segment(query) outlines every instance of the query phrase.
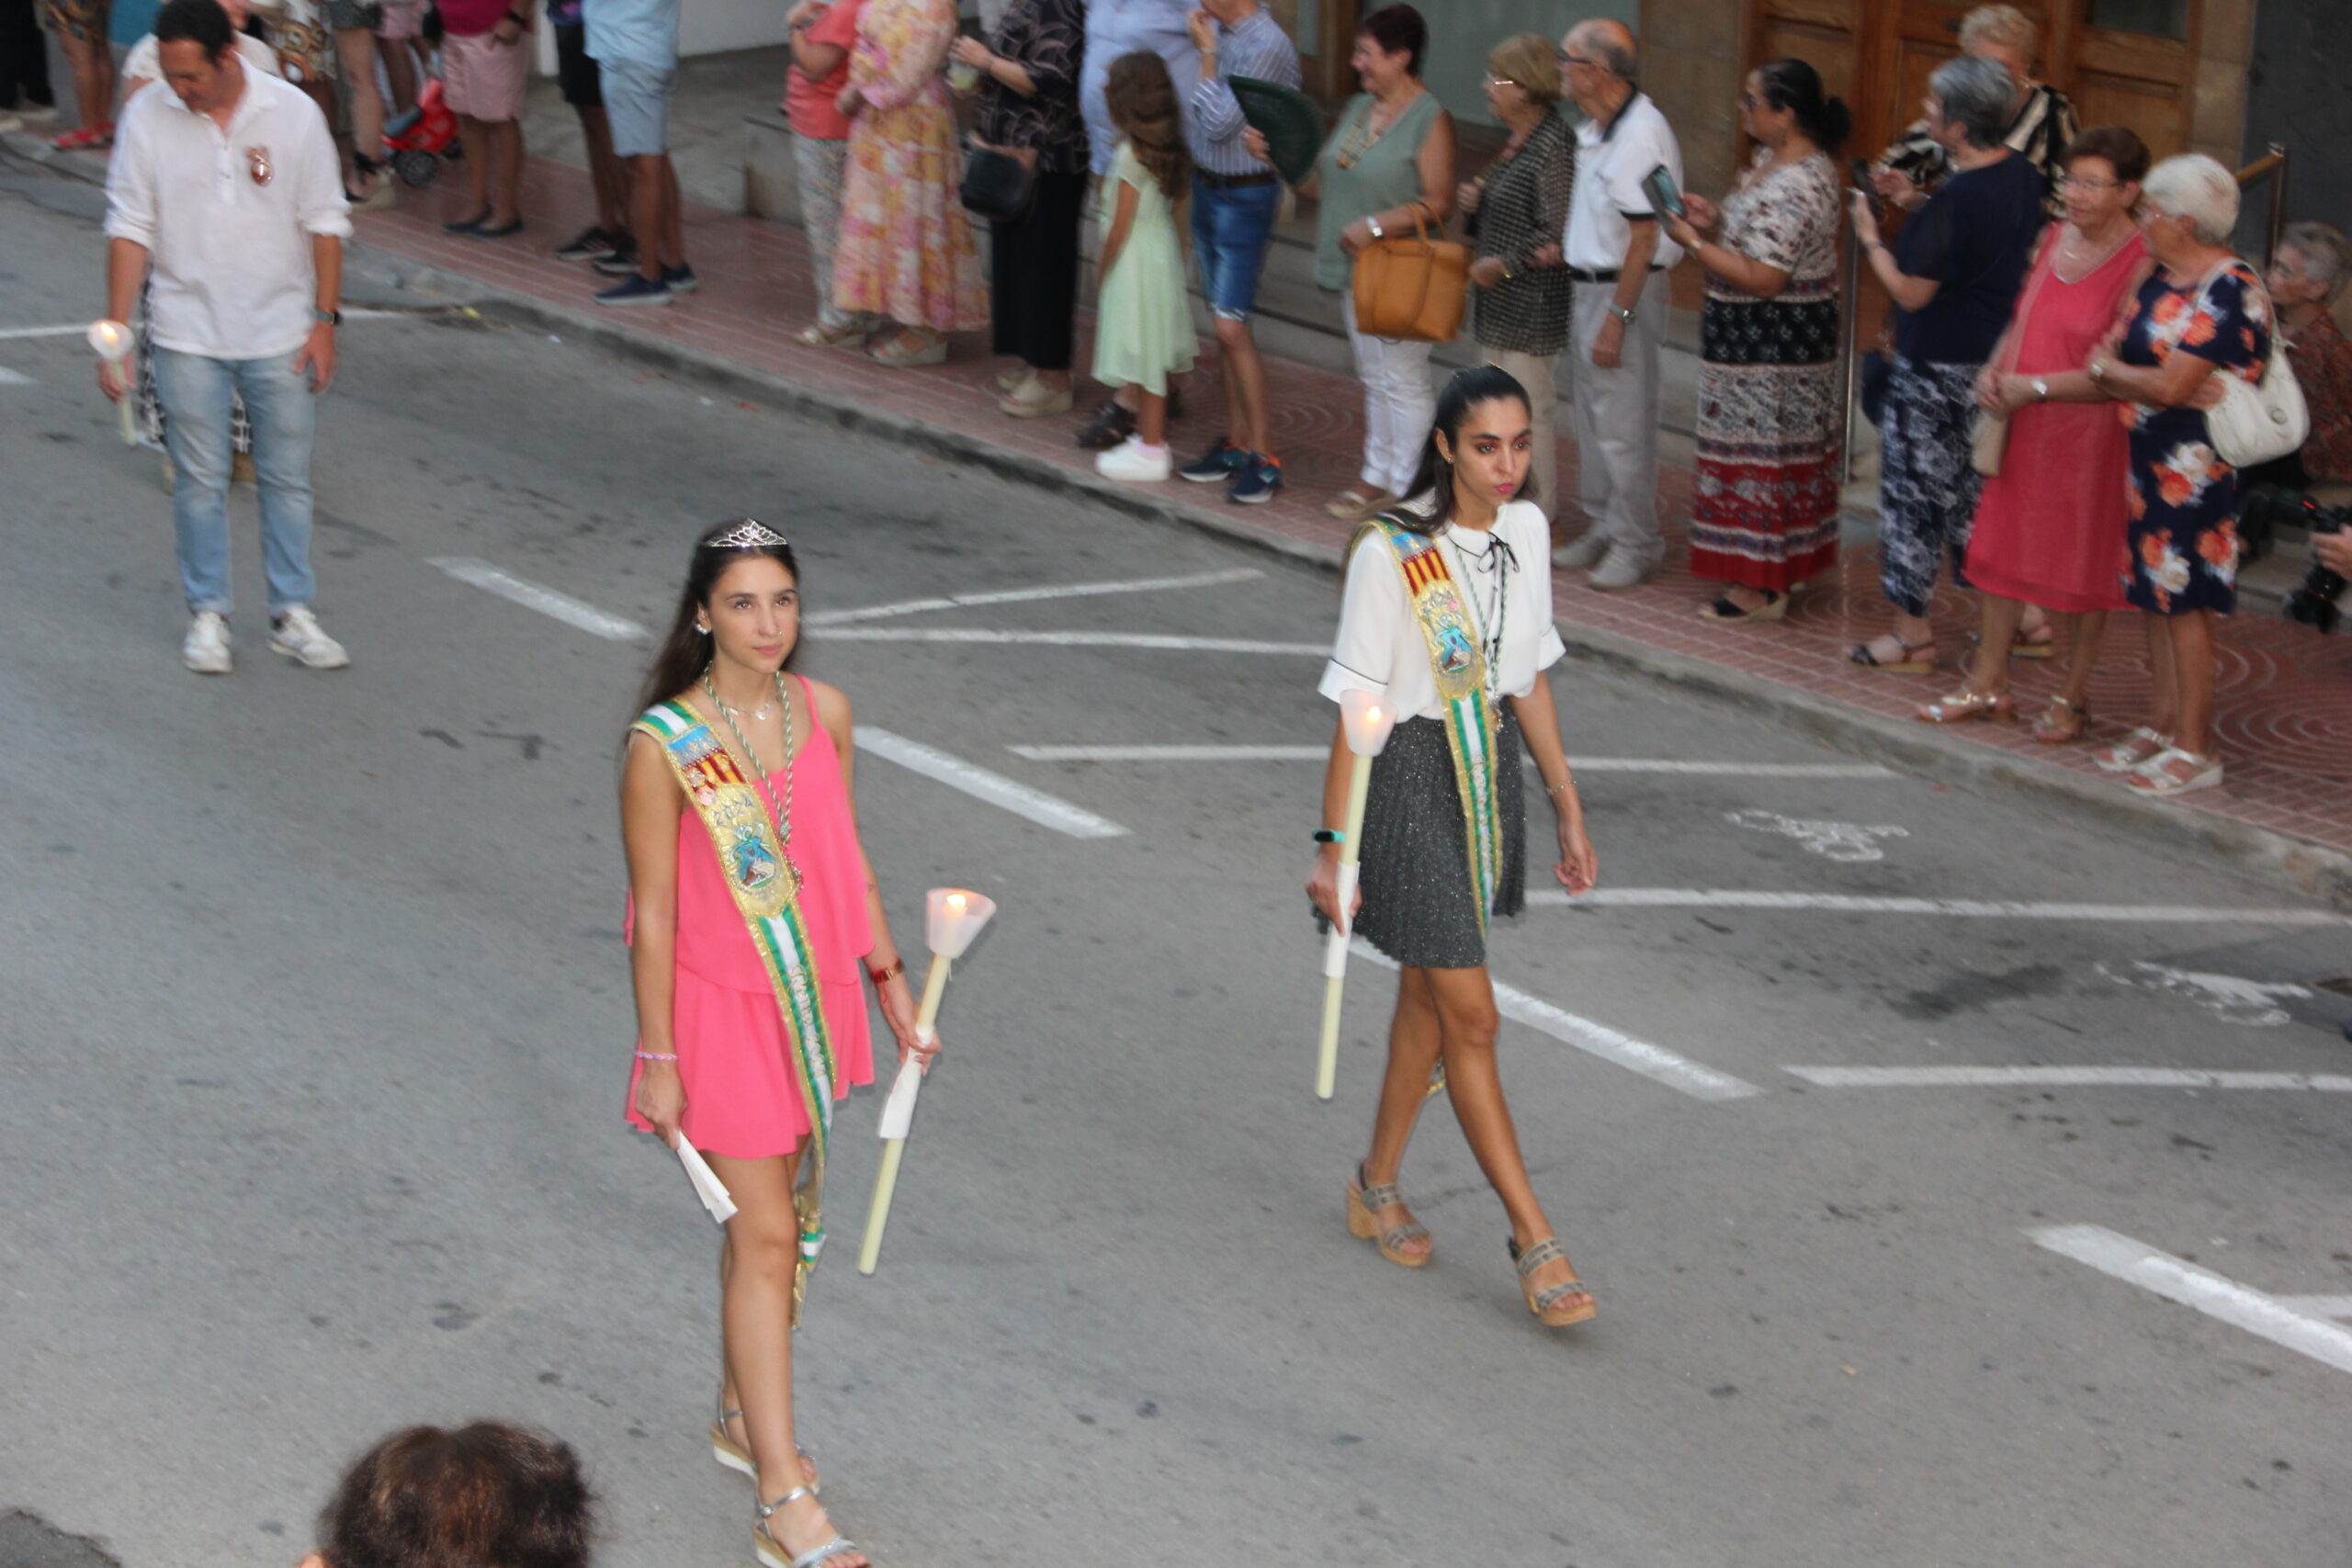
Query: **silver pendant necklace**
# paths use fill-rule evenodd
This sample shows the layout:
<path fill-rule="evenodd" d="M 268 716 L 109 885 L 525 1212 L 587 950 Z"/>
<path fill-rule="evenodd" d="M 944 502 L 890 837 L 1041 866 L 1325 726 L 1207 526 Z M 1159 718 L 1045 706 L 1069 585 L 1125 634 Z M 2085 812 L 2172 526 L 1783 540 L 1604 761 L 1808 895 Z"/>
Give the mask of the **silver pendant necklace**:
<path fill-rule="evenodd" d="M 764 765 L 736 721 L 738 712 L 748 711 L 755 717 L 765 717 L 766 705 L 752 710 L 735 710 L 718 697 L 711 679 L 710 667 L 707 666 L 700 683 L 752 765 L 755 793 L 765 803 L 775 819 L 786 870 L 790 874 L 796 894 L 804 885 L 804 875 L 791 858 L 789 847 L 792 830 L 794 729 L 791 705 L 786 693 L 781 670 L 775 673 L 775 693 L 783 716 L 785 755 L 783 793 L 780 801 L 771 788 Z"/>

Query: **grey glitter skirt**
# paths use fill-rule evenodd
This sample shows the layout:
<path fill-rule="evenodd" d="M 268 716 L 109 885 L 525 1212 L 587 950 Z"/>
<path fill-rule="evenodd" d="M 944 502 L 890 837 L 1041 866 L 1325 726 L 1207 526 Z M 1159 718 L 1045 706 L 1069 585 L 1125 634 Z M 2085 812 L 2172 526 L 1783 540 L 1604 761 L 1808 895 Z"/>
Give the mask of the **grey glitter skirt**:
<path fill-rule="evenodd" d="M 1451 749 L 1442 720 L 1418 716 L 1398 724 L 1373 767 L 1360 854 L 1362 899 L 1355 931 L 1400 964 L 1420 967 L 1476 967 L 1486 964 L 1486 950 L 1472 886 L 1463 814 Z M 1498 723 L 1497 794 L 1502 829 L 1501 865 L 1491 914 L 1516 917 L 1525 907 L 1526 823 L 1518 725 L 1506 705 Z"/>

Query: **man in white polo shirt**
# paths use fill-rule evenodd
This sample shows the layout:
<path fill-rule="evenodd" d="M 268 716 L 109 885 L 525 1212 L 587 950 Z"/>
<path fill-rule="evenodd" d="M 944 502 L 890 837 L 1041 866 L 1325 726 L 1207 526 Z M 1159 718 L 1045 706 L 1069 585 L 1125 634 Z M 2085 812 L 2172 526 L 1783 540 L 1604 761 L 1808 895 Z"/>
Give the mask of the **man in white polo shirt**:
<path fill-rule="evenodd" d="M 1569 30 L 1560 55 L 1568 91 L 1586 119 L 1579 129 L 1577 171 L 1562 250 L 1573 281 L 1571 425 L 1578 454 L 1580 500 L 1589 524 L 1586 534 L 1554 552 L 1557 565 L 1590 569 L 1589 585 L 1605 590 L 1630 588 L 1656 574 L 1665 549 L 1656 511 L 1661 353 L 1668 299 L 1667 273 L 1683 252 L 1663 234 L 1642 181 L 1662 164 L 1681 186 L 1682 166 L 1677 140 L 1663 114 L 1636 86 L 1635 37 L 1618 21 L 1594 18 Z"/>
<path fill-rule="evenodd" d="M 121 115 L 107 181 L 107 310 L 117 323 L 127 321 L 152 266 L 150 321 L 157 390 L 166 414 L 178 565 L 192 619 L 182 651 L 187 667 L 200 673 L 226 673 L 232 665 L 227 617 L 232 608 L 227 512 L 232 394 L 241 394 L 252 423 L 273 649 L 319 670 L 346 665 L 347 652 L 321 628 L 312 611 L 311 457 L 315 423 L 313 398 L 334 376 L 343 238 L 351 231 L 336 149 L 320 110 L 297 87 L 243 65 L 219 0 L 166 0 L 154 22 L 162 81 L 139 92 Z M 109 362 L 101 362 L 100 385 L 110 399 L 125 395 Z"/>

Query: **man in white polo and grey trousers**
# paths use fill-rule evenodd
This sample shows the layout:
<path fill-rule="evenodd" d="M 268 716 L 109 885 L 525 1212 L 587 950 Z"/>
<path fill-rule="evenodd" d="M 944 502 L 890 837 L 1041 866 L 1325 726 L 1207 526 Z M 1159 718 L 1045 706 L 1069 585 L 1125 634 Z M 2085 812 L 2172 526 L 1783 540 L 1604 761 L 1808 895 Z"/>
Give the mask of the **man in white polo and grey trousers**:
<path fill-rule="evenodd" d="M 1560 57 L 1569 94 L 1587 120 L 1579 127 L 1577 171 L 1562 252 L 1573 282 L 1571 430 L 1577 447 L 1580 500 L 1589 525 L 1583 536 L 1555 551 L 1555 563 L 1568 569 L 1590 568 L 1589 585 L 1603 590 L 1630 588 L 1657 573 L 1665 547 L 1656 511 L 1657 438 L 1661 412 L 1660 357 L 1668 305 L 1668 271 L 1683 254 L 1661 231 L 1642 181 L 1662 164 L 1681 188 L 1682 166 L 1677 141 L 1661 110 L 1636 88 L 1635 39 L 1631 31 L 1614 20 L 1592 19 L 1568 31 Z"/>

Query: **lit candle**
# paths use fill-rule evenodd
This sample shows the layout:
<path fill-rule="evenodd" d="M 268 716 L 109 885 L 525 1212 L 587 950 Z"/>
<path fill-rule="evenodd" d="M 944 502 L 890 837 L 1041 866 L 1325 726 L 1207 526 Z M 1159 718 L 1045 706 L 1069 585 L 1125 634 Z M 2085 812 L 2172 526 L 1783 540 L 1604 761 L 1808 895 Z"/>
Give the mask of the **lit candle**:
<path fill-rule="evenodd" d="M 1360 840 L 1374 758 L 1384 749 L 1396 719 L 1378 694 L 1351 689 L 1340 695 L 1340 709 L 1346 742 L 1352 755 L 1349 804 L 1341 840 L 1336 892 L 1339 915 L 1327 940 L 1324 960 L 1325 990 L 1315 1090 L 1320 1099 L 1334 1097 L 1340 1008 L 1352 921 L 1352 908 L 1360 874 Z"/>
<path fill-rule="evenodd" d="M 127 446 L 138 444 L 130 364 L 135 344 L 130 329 L 123 322 L 104 319 L 90 325 L 85 338 L 93 351 L 115 368 L 115 379 L 122 393 L 115 400 L 119 413 L 119 428 L 121 438 Z"/>
<path fill-rule="evenodd" d="M 926 903 L 926 942 L 933 954 L 918 1011 L 915 1033 L 927 1047 L 935 1038 L 935 1022 L 953 961 L 962 956 L 993 915 L 998 906 L 985 896 L 965 889 L 931 889 Z M 876 1269 L 904 1148 L 924 1073 L 911 1056 L 900 1066 L 880 1115 L 878 1132 L 886 1145 L 858 1264 L 861 1274 L 872 1275 Z"/>

